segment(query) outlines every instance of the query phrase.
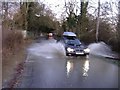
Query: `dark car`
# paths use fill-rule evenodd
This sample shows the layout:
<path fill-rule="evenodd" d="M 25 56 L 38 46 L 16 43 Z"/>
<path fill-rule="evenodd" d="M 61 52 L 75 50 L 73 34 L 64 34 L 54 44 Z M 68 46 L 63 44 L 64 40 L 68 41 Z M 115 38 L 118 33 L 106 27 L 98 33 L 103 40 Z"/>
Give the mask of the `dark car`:
<path fill-rule="evenodd" d="M 64 45 L 66 52 L 66 54 L 67 56 L 72 55 L 85 55 L 89 54 L 90 50 L 91 49 L 88 49 L 87 45 L 86 47 L 83 43 L 82 44 L 78 38 L 77 40 L 76 34 L 75 34 L 72 32 L 65 32 L 64 31 L 63 36 L 60 40 L 60 42 Z"/>

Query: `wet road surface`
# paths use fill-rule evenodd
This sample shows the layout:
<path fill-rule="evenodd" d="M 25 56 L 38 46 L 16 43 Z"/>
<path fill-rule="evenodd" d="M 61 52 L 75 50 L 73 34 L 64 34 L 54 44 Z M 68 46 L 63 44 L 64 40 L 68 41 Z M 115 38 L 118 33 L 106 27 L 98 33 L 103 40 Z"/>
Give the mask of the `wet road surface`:
<path fill-rule="evenodd" d="M 26 62 L 25 69 L 23 75 L 23 79 L 22 77 L 21 81 L 18 86 L 20 88 L 118 88 L 118 66 L 110 62 L 109 63 L 109 59 L 93 56 L 94 55 L 75 57 L 66 57 L 59 53 L 58 52 L 56 56 L 56 52 L 47 52 L 50 51 L 51 47 L 48 48 L 44 48 L 44 51 L 47 49 L 45 53 L 43 54 L 47 56 L 46 57 L 39 54 L 43 53 L 42 49 L 44 45 L 41 47 L 42 46 L 38 44 L 35 46 L 30 47 L 30 49 L 34 51 L 30 51 L 29 50 L 28 56 Z M 37 48 L 38 46 L 39 48 L 39 49 Z M 37 52 L 34 52 L 36 51 L 37 49 Z M 37 56 L 36 54 L 37 53 Z"/>

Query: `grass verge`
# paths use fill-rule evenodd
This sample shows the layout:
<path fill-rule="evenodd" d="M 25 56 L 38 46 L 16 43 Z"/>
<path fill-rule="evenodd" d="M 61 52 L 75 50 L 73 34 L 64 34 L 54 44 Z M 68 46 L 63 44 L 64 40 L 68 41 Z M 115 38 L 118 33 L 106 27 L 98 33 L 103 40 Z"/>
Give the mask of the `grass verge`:
<path fill-rule="evenodd" d="M 16 69 L 19 64 L 25 61 L 26 57 L 26 47 L 33 41 L 30 39 L 23 39 L 22 35 L 20 34 L 22 33 L 13 32 L 9 34 L 8 35 L 6 38 L 3 38 L 2 46 L 3 44 L 2 51 L 2 81 L 3 87 L 6 87 L 7 83 L 12 79 L 10 78 L 14 78 L 13 77 Z"/>

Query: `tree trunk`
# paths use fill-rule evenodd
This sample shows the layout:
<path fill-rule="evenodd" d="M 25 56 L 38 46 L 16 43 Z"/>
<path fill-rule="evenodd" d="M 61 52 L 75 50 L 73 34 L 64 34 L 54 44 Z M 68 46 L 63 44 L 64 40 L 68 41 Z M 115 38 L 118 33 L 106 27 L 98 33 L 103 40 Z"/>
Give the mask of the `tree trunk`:
<path fill-rule="evenodd" d="M 81 3 L 81 11 L 80 9 L 81 13 L 81 14 L 79 18 L 79 23 L 80 27 L 78 35 L 79 35 L 80 38 L 80 34 L 82 34 L 86 33 L 88 25 L 88 22 L 86 14 L 87 14 L 88 1 L 84 1 L 82 0 Z"/>
<path fill-rule="evenodd" d="M 120 0 L 118 3 L 118 18 L 117 29 L 116 28 L 117 32 L 117 39 L 118 45 L 117 45 L 119 53 L 120 51 Z"/>
<path fill-rule="evenodd" d="M 98 39 L 99 35 L 98 37 L 99 33 L 99 24 L 100 12 L 100 0 L 98 2 L 98 15 L 97 19 L 96 32 L 96 42 L 98 42 L 99 38 Z"/>
<path fill-rule="evenodd" d="M 3 30 L 7 30 L 9 28 L 7 20 L 8 20 L 8 2 L 2 2 L 2 7 L 5 12 L 3 14 L 3 23 L 2 21 L 3 26 Z"/>

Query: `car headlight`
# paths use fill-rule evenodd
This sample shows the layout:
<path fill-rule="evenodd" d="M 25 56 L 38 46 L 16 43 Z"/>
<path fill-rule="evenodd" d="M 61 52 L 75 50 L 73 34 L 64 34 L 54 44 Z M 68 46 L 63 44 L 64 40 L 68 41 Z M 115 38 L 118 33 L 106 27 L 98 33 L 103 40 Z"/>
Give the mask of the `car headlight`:
<path fill-rule="evenodd" d="M 86 53 L 89 53 L 91 51 L 89 50 L 91 49 L 88 48 L 84 49 L 85 54 Z"/>
<path fill-rule="evenodd" d="M 67 50 L 69 52 L 73 52 L 75 50 L 73 49 L 68 47 Z"/>

